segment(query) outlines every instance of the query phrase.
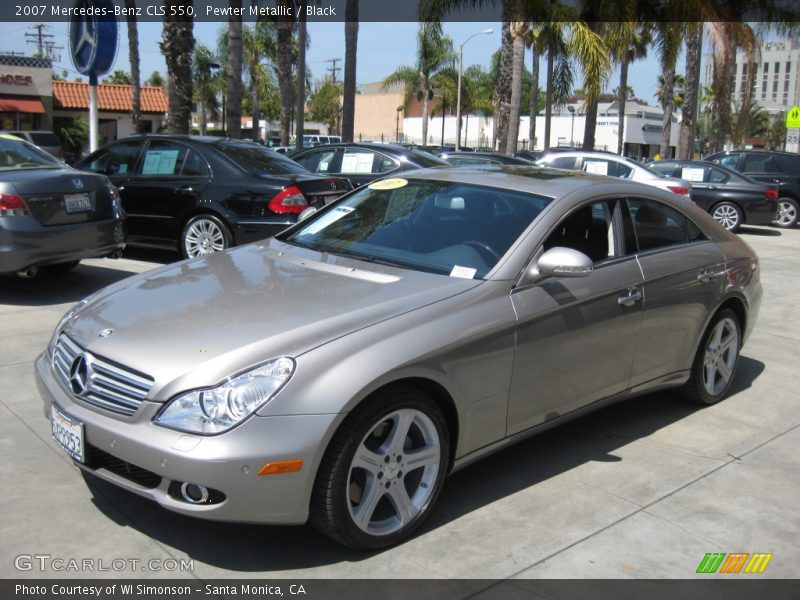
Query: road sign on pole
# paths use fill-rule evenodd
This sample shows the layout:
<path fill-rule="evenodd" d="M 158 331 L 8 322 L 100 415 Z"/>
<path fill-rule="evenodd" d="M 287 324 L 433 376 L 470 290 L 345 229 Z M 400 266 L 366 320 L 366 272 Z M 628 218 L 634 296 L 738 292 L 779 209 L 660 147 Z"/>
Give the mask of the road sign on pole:
<path fill-rule="evenodd" d="M 786 124 L 787 129 L 800 128 L 800 107 L 796 105 L 787 111 Z"/>
<path fill-rule="evenodd" d="M 800 128 L 795 127 L 787 129 L 787 134 L 786 138 L 785 151 L 787 152 L 796 153 L 800 152 Z"/>

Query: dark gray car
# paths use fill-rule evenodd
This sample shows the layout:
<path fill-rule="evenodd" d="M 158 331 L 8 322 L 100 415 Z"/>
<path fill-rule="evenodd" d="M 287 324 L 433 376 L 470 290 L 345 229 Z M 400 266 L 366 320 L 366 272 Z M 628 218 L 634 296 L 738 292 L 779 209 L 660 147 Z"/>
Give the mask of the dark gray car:
<path fill-rule="evenodd" d="M 106 176 L 82 172 L 69 167 L 33 145 L 10 135 L 1 134 L 0 139 L 0 274 L 16 273 L 24 277 L 34 277 L 42 266 L 65 270 L 76 266 L 81 259 L 108 256 L 117 257 L 125 247 L 124 216 L 118 191 Z"/>
<path fill-rule="evenodd" d="M 316 212 L 275 238 L 154 270 L 122 281 L 77 304 L 58 324 L 48 348 L 36 361 L 37 379 L 56 442 L 82 469 L 179 513 L 215 520 L 272 523 L 311 523 L 335 539 L 354 548 L 379 548 L 407 539 L 431 511 L 447 474 L 493 451 L 606 404 L 664 388 L 679 388 L 690 400 L 709 405 L 725 397 L 736 374 L 740 347 L 754 327 L 762 295 L 757 257 L 749 247 L 689 201 L 650 186 L 598 176 L 529 167 L 417 170 L 369 184 Z"/>

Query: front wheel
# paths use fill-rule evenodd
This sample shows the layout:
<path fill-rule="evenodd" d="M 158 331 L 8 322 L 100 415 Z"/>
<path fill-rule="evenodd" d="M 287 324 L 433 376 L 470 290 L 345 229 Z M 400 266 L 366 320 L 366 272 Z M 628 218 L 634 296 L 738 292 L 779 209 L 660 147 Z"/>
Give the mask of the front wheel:
<path fill-rule="evenodd" d="M 449 437 L 444 417 L 436 404 L 423 393 L 413 388 L 404 386 L 384 391 L 355 409 L 334 436 L 321 463 L 311 502 L 311 522 L 322 532 L 343 544 L 356 549 L 378 549 L 390 546 L 409 537 L 425 519 L 441 490 L 448 465 Z"/>
<path fill-rule="evenodd" d="M 190 219 L 185 225 L 181 235 L 180 248 L 182 255 L 186 258 L 193 258 L 221 251 L 229 247 L 231 243 L 231 237 L 226 226 L 216 217 L 209 215 L 199 215 Z"/>
<path fill-rule="evenodd" d="M 791 228 L 795 226 L 798 220 L 798 203 L 793 199 L 785 197 L 778 200 L 778 215 L 773 224 L 781 228 Z"/>
<path fill-rule="evenodd" d="M 727 394 L 733 381 L 738 364 L 739 352 L 741 345 L 741 327 L 737 316 L 731 309 L 724 309 L 715 316 L 704 335 L 693 364 L 689 381 L 684 385 L 684 393 L 689 400 L 702 404 L 709 405 L 718 402 Z"/>
<path fill-rule="evenodd" d="M 734 232 L 738 230 L 743 221 L 743 214 L 740 208 L 735 204 L 728 202 L 722 202 L 713 207 L 711 214 L 713 218 L 728 231 Z"/>

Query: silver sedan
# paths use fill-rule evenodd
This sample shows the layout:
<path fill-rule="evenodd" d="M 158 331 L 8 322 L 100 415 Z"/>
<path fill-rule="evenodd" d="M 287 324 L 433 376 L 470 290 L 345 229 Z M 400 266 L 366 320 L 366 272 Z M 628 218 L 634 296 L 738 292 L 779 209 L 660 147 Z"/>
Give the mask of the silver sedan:
<path fill-rule="evenodd" d="M 273 239 L 159 268 L 112 285 L 79 303 L 62 318 L 35 369 L 56 444 L 82 469 L 176 512 L 214 520 L 314 525 L 338 541 L 356 548 L 381 548 L 408 538 L 431 512 L 447 474 L 509 444 L 612 402 L 666 388 L 678 388 L 689 400 L 709 405 L 724 398 L 735 376 L 740 349 L 754 325 L 762 295 L 758 259 L 750 248 L 689 201 L 648 186 L 599 176 L 529 167 L 419 170 L 369 184 L 309 216 Z"/>

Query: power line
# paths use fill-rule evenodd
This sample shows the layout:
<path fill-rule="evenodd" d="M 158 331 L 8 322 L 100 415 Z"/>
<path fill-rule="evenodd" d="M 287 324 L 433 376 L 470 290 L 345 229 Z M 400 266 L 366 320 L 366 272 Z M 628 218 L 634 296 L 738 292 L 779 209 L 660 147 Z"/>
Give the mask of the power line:
<path fill-rule="evenodd" d="M 54 40 L 55 36 L 44 31 L 51 29 L 50 26 L 43 23 L 31 25 L 30 29 L 34 32 L 25 32 L 26 43 L 36 45 L 38 56 L 53 61 L 60 61 L 60 50 L 63 50 L 63 46 L 56 46 Z"/>
<path fill-rule="evenodd" d="M 334 58 L 318 62 L 322 62 L 331 63 L 331 67 L 326 70 L 332 74 L 332 83 L 336 85 L 337 79 L 337 72 L 342 69 L 336 65 L 337 62 L 341 62 L 342 58 Z"/>

